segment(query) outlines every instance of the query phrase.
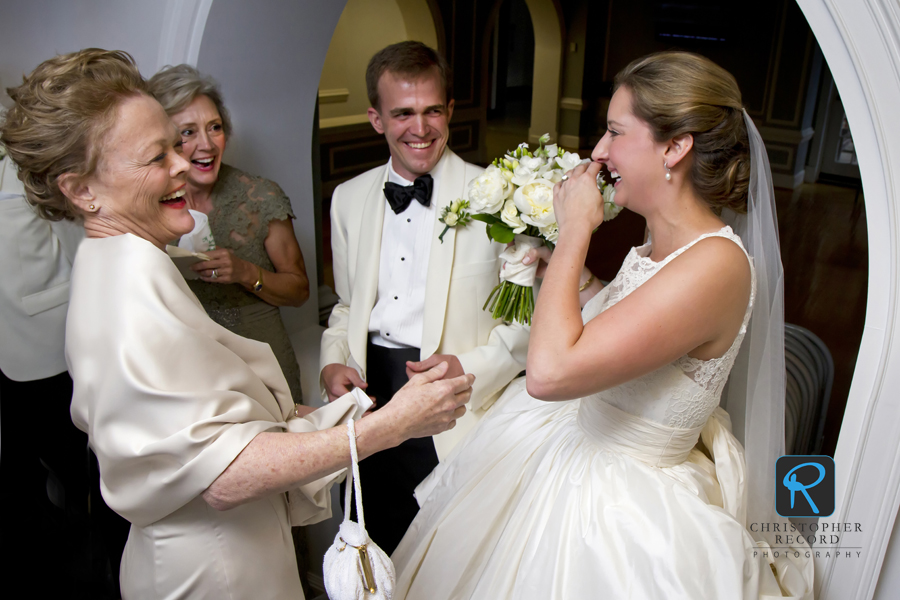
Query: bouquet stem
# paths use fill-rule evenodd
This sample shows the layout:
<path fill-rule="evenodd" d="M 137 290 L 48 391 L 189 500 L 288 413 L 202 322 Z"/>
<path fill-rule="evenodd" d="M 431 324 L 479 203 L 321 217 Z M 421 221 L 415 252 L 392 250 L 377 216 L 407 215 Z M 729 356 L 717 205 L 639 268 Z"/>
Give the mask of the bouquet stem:
<path fill-rule="evenodd" d="M 505 321 L 530 325 L 534 307 L 533 287 L 526 287 L 507 281 L 503 281 L 492 290 L 483 308 L 492 313 L 492 318 L 497 319 L 501 318 Z"/>

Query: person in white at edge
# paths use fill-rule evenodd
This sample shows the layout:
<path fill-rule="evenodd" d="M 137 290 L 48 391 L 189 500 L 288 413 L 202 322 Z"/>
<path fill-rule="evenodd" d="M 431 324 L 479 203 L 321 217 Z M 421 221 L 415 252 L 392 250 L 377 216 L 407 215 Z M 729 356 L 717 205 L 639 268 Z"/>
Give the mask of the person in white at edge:
<path fill-rule="evenodd" d="M 87 518 L 88 472 L 86 459 L 87 437 L 72 424 L 69 414 L 72 386 L 64 356 L 65 328 L 69 294 L 69 275 L 77 246 L 83 235 L 79 227 L 67 222 L 46 223 L 26 201 L 22 184 L 18 179 L 15 165 L 0 145 L 0 282 L 0 389 L 0 418 L 1 432 L 0 475 L 7 486 L 0 493 L 0 505 L 6 515 L 17 515 L 0 523 L 0 539 L 14 541 L 19 551 L 9 552 L 2 571 L 36 581 L 44 571 L 44 562 L 57 555 L 58 534 L 77 538 L 88 535 L 82 524 Z M 51 534 L 41 527 L 51 509 L 47 491 L 48 468 L 63 486 L 67 520 Z M 25 425 L 35 419 L 35 406 L 40 406 L 42 436 L 35 436 L 32 428 Z M 74 583 L 68 576 L 49 584 L 62 586 Z"/>
<path fill-rule="evenodd" d="M 330 401 L 354 387 L 364 388 L 380 408 L 410 376 L 444 360 L 450 365 L 447 376 L 473 373 L 476 377 L 468 411 L 453 430 L 434 438 L 418 439 L 368 458 L 360 463 L 362 487 L 366 490 L 366 525 L 372 540 L 390 554 L 419 509 L 412 491 L 465 432 L 469 431 L 510 382 L 525 366 L 529 329 L 496 321 L 481 306 L 498 280 L 500 244 L 490 242 L 480 221 L 449 230 L 440 243 L 438 236 L 444 228 L 437 220 L 443 207 L 465 196 L 467 183 L 482 172 L 482 168 L 466 163 L 446 147 L 453 107 L 449 68 L 444 58 L 420 42 L 402 42 L 383 49 L 370 60 L 366 77 L 370 102 L 369 117 L 375 130 L 385 135 L 392 156 L 388 164 L 369 171 L 337 187 L 333 195 L 331 214 L 335 285 L 340 300 L 334 308 L 322 340 L 320 384 Z M 385 195 L 392 184 L 421 188 L 405 208 L 394 211 Z"/>

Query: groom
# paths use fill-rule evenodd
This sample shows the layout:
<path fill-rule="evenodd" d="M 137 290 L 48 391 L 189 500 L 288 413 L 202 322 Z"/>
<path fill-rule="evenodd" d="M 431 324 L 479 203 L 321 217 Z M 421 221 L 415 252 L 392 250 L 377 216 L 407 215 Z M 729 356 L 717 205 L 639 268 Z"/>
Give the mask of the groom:
<path fill-rule="evenodd" d="M 438 222 L 442 208 L 465 195 L 467 183 L 482 172 L 481 168 L 464 162 L 447 147 L 453 106 L 450 71 L 445 59 L 423 43 L 408 41 L 386 47 L 371 58 L 366 75 L 370 122 L 377 132 L 385 135 L 392 156 L 386 165 L 371 170 L 337 187 L 332 198 L 331 216 L 335 287 L 340 300 L 333 310 L 322 339 L 320 384 L 329 401 L 359 386 L 383 406 L 410 376 L 441 362 L 449 363 L 448 378 L 467 373 L 477 375 L 467 413 L 453 429 L 434 438 L 413 439 L 361 461 L 360 468 L 368 532 L 373 540 L 390 555 L 419 509 L 412 491 L 486 411 L 513 378 L 524 369 L 529 330 L 495 321 L 481 307 L 498 280 L 500 245 L 488 239 L 481 221 L 451 229 L 439 240 L 444 225 Z"/>

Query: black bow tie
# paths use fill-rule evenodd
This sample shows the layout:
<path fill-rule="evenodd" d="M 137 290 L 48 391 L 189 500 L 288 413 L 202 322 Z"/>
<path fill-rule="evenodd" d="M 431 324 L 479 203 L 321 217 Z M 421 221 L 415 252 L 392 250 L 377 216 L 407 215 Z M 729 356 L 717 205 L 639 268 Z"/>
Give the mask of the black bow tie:
<path fill-rule="evenodd" d="M 384 193 L 393 211 L 397 214 L 401 213 L 406 210 L 413 199 L 417 200 L 421 204 L 426 207 L 430 206 L 430 201 L 433 185 L 433 179 L 429 173 L 416 178 L 413 185 L 407 186 L 400 185 L 390 182 L 385 182 Z"/>

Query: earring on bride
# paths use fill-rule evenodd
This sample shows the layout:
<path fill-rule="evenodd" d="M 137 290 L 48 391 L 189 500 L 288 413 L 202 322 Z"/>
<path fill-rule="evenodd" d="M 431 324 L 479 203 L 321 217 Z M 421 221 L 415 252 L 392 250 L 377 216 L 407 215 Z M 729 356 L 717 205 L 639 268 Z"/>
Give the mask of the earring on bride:
<path fill-rule="evenodd" d="M 671 181 L 672 177 L 670 169 L 667 164 L 667 161 L 663 163 L 666 170 L 666 173 L 665 178 L 667 181 Z"/>

